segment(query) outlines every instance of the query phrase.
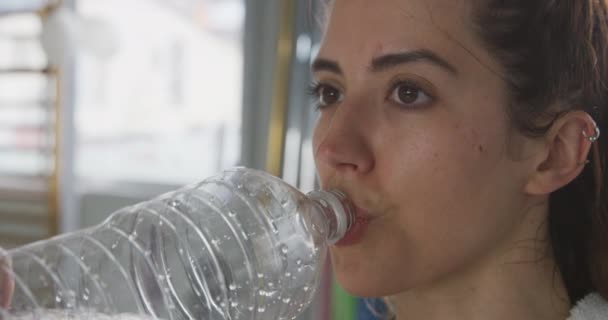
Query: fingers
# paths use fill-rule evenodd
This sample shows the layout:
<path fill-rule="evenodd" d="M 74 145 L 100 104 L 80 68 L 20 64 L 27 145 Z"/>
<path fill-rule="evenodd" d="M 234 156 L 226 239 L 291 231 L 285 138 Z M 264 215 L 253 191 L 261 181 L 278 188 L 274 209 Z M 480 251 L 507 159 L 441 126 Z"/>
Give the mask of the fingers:
<path fill-rule="evenodd" d="M 12 262 L 10 257 L 4 249 L 0 248 L 0 308 L 5 309 L 9 307 L 11 303 L 12 296 L 14 291 L 14 280 L 11 274 Z"/>

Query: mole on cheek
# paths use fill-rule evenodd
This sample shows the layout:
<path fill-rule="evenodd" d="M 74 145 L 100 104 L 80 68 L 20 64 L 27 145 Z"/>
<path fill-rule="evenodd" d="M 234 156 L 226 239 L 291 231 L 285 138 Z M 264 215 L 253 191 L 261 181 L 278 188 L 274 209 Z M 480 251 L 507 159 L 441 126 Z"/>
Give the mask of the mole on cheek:
<path fill-rule="evenodd" d="M 474 129 L 472 129 L 471 132 L 471 140 L 473 143 L 473 147 L 476 147 L 479 152 L 479 153 L 483 153 L 485 150 L 485 146 L 484 148 L 483 144 L 478 144 L 479 140 L 479 136 L 478 132 Z"/>

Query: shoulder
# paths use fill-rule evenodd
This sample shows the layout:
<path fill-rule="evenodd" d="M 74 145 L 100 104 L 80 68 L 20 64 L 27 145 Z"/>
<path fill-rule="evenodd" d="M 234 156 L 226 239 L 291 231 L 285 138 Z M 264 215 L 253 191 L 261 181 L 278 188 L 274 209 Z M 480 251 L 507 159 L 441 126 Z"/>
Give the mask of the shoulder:
<path fill-rule="evenodd" d="M 596 293 L 589 294 L 579 301 L 576 304 L 570 311 L 570 317 L 566 320 L 603 320 L 608 319 L 608 302 L 603 297 Z"/>

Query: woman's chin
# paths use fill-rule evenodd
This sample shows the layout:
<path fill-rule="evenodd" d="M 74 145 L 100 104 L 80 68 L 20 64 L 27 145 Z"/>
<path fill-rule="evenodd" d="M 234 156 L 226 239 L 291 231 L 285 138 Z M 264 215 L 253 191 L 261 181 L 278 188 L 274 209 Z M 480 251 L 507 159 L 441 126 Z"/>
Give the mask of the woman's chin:
<path fill-rule="evenodd" d="M 393 285 L 380 282 L 378 278 L 367 276 L 362 276 L 346 274 L 334 271 L 335 278 L 340 287 L 349 294 L 358 297 L 382 297 L 394 294 L 400 291 L 399 288 L 393 287 Z"/>

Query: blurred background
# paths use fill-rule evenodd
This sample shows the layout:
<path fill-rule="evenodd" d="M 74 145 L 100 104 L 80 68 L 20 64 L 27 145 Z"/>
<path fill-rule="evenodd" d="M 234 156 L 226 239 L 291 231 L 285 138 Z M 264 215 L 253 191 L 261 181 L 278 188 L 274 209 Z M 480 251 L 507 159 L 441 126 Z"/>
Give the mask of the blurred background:
<path fill-rule="evenodd" d="M 0 0 L 0 246 L 10 248 L 58 234 L 98 224 L 116 209 L 145 200 L 188 183 L 196 182 L 223 169 L 238 165 L 267 170 L 305 191 L 313 190 L 316 182 L 311 143 L 311 131 L 316 116 L 306 89 L 310 81 L 309 64 L 318 47 L 320 3 L 308 0 Z M 325 268 L 324 283 L 316 301 L 300 319 L 373 319 L 375 300 L 354 299 L 346 294 L 334 283 L 329 266 Z"/>

